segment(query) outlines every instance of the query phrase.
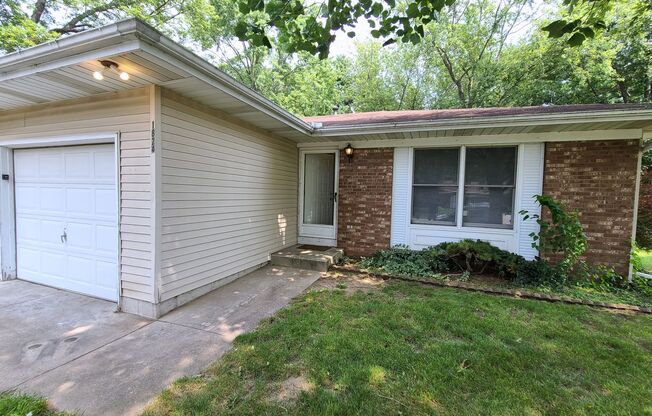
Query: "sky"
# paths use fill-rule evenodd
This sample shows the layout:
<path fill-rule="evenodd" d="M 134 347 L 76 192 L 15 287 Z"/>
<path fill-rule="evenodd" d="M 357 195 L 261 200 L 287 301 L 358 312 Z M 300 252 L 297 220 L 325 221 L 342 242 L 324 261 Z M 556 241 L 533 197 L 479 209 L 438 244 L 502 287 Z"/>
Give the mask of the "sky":
<path fill-rule="evenodd" d="M 357 42 L 363 43 L 373 38 L 370 33 L 371 29 L 366 20 L 361 18 L 358 21 L 354 30 L 356 34 L 355 38 L 349 38 L 343 30 L 336 33 L 336 38 L 331 47 L 330 55 L 334 57 L 337 56 L 343 56 L 352 57 L 355 55 Z"/>

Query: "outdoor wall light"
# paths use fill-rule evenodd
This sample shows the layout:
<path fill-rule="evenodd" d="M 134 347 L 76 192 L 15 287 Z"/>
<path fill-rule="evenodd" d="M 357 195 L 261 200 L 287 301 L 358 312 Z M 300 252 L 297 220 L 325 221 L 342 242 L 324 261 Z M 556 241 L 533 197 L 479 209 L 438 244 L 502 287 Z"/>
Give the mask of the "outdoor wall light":
<path fill-rule="evenodd" d="M 353 157 L 354 149 L 349 143 L 344 149 L 345 155 L 347 156 L 349 164 L 350 163 L 351 163 Z"/>
<path fill-rule="evenodd" d="M 119 75 L 120 79 L 124 81 L 129 81 L 130 75 L 125 71 L 120 71 L 117 63 L 111 61 L 105 60 L 101 60 L 100 63 L 103 67 L 103 70 L 94 71 L 93 76 L 96 80 L 100 81 L 104 79 L 104 72 L 111 71 Z"/>

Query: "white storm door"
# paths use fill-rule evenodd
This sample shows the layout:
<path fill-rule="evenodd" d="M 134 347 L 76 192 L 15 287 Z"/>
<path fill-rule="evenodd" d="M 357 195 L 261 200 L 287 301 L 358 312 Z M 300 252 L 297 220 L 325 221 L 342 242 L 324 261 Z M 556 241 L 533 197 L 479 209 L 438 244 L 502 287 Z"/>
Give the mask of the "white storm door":
<path fill-rule="evenodd" d="M 338 158 L 338 150 L 331 151 L 307 151 L 301 153 L 301 184 L 300 237 L 307 237 L 328 240 L 335 245 L 337 220 Z"/>
<path fill-rule="evenodd" d="M 110 300 L 117 300 L 118 292 L 117 254 L 116 181 L 114 146 L 109 144 L 14 150 L 16 220 L 17 276 L 21 279 Z"/>

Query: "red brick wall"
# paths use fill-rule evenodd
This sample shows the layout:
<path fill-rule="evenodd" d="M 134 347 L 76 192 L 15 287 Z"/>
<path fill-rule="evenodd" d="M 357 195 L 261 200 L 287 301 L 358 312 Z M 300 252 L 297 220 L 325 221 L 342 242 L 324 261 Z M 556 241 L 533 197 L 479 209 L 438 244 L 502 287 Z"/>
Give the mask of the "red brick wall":
<path fill-rule="evenodd" d="M 351 164 L 342 150 L 340 154 L 339 190 L 338 199 L 338 247 L 343 249 L 348 256 L 367 256 L 390 246 L 391 208 L 393 159 L 394 148 L 377 148 L 375 149 L 355 149 Z"/>
<path fill-rule="evenodd" d="M 607 141 L 555 142 L 546 144 L 543 192 L 562 202 L 568 207 L 578 211 L 588 239 L 586 258 L 591 263 L 613 266 L 619 274 L 628 274 L 628 265 L 632 234 L 639 142 L 638 140 L 614 140 Z"/>

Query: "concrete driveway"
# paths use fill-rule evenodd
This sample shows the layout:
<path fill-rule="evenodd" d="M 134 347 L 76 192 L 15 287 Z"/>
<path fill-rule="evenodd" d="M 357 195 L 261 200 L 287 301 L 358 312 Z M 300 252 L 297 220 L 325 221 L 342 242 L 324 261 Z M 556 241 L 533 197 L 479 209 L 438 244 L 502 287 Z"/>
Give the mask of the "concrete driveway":
<path fill-rule="evenodd" d="M 261 319 L 273 314 L 320 277 L 318 272 L 268 266 L 236 280 L 154 321 L 123 313 L 115 313 L 113 303 L 17 280 L 0 283 L 0 391 L 14 389 L 47 397 L 54 406 L 61 410 L 79 411 L 86 415 L 135 415 L 159 392 L 179 377 L 200 372 L 223 354 L 237 335 L 255 328 Z"/>

